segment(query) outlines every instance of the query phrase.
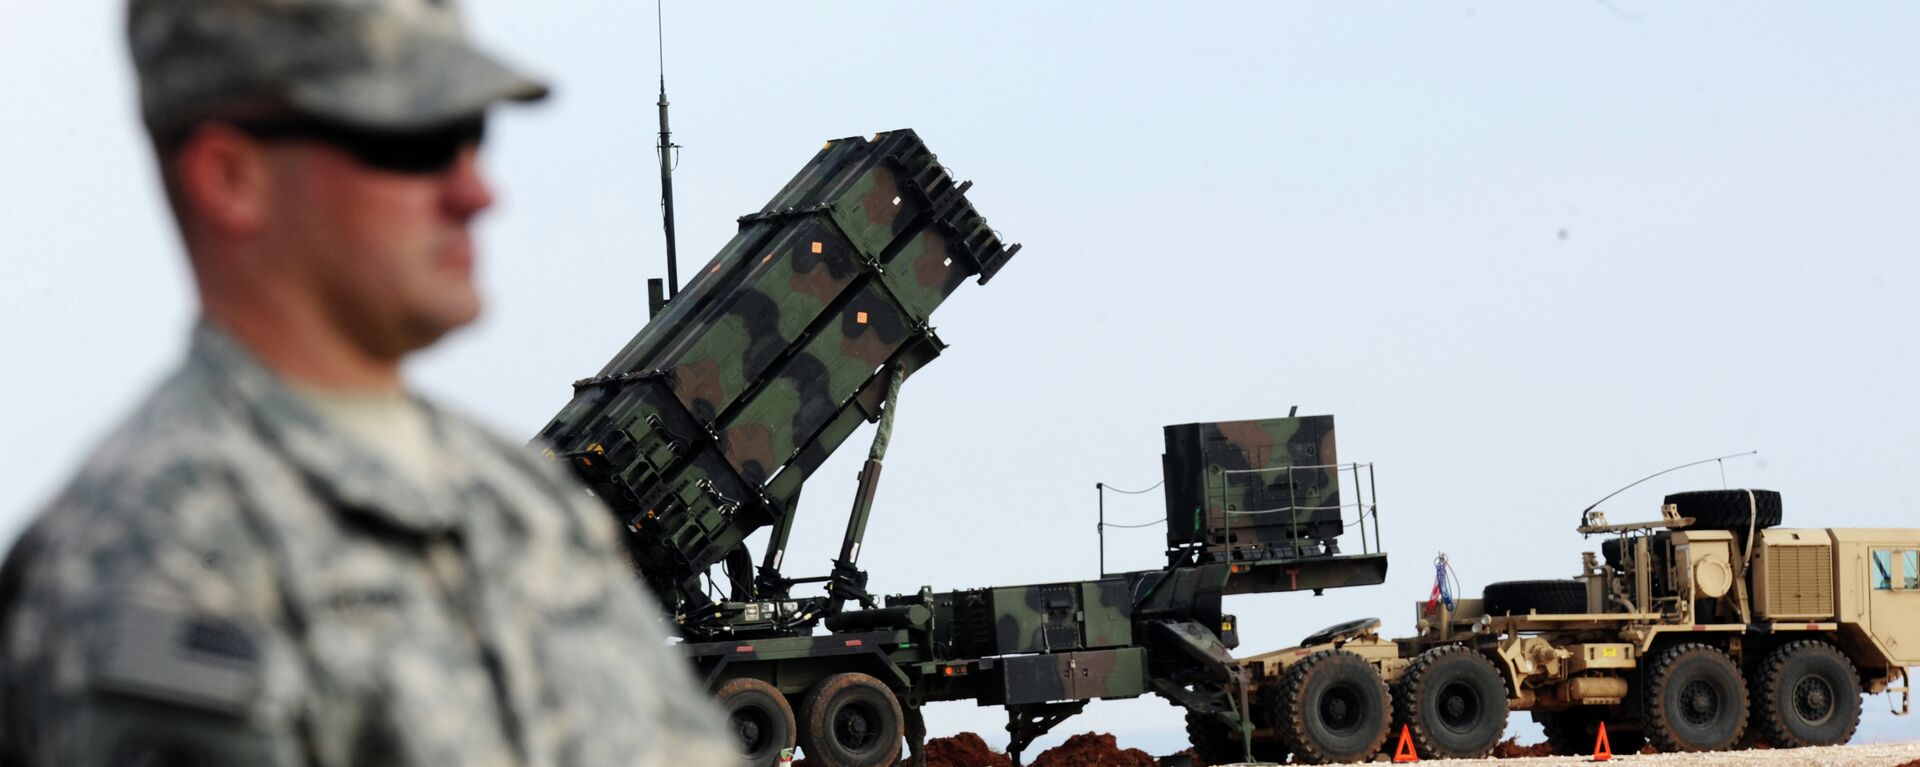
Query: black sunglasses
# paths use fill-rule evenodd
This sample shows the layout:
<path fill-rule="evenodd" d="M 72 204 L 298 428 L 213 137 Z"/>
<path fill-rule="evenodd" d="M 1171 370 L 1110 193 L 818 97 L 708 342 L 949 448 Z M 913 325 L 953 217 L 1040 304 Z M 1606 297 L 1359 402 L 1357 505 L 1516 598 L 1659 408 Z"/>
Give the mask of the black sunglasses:
<path fill-rule="evenodd" d="M 260 141 L 305 140 L 320 142 L 347 152 L 367 167 L 396 173 L 429 174 L 442 172 L 451 167 L 465 146 L 480 144 L 485 132 L 485 118 L 479 117 L 419 131 L 393 131 L 358 128 L 306 117 L 228 121 L 234 128 Z"/>

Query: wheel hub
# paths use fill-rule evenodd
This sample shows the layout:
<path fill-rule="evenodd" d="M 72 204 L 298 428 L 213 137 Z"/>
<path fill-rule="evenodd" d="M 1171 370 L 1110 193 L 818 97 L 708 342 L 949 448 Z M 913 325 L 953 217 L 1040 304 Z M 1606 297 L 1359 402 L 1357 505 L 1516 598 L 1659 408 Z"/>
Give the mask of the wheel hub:
<path fill-rule="evenodd" d="M 1831 686 L 1824 678 L 1810 675 L 1799 680 L 1793 691 L 1793 705 L 1796 715 L 1803 721 L 1815 724 L 1822 723 L 1832 716 L 1835 708 L 1835 696 Z"/>
<path fill-rule="evenodd" d="M 765 722 L 752 711 L 736 711 L 730 719 L 736 734 L 746 753 L 755 753 L 759 751 L 765 736 Z"/>
<path fill-rule="evenodd" d="M 1443 725 L 1454 731 L 1464 731 L 1471 728 L 1479 718 L 1480 710 L 1480 701 L 1474 690 L 1463 684 L 1452 684 L 1442 688 L 1439 704 L 1439 717 Z"/>
<path fill-rule="evenodd" d="M 1327 729 L 1336 733 L 1343 734 L 1350 732 L 1357 728 L 1361 719 L 1361 708 L 1357 694 L 1352 690 L 1341 687 L 1328 690 L 1321 702 L 1320 708 L 1321 718 Z"/>
<path fill-rule="evenodd" d="M 1721 709 L 1719 691 L 1707 681 L 1693 681 L 1683 687 L 1680 700 L 1682 717 L 1691 725 L 1705 725 L 1716 719 Z"/>
<path fill-rule="evenodd" d="M 872 743 L 876 738 L 873 713 L 854 704 L 840 710 L 834 718 L 834 732 L 837 740 L 849 750 L 859 751 Z"/>

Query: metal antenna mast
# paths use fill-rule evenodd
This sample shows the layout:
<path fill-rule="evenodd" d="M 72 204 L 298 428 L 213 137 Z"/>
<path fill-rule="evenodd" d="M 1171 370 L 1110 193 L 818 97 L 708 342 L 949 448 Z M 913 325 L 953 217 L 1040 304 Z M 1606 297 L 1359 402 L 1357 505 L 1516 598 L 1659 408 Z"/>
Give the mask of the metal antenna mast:
<path fill-rule="evenodd" d="M 672 143 L 668 117 L 669 103 L 666 93 L 664 78 L 664 33 L 662 0 L 656 0 L 657 29 L 659 53 L 660 90 L 657 103 L 659 120 L 659 144 L 657 148 L 659 157 L 662 189 L 662 205 L 666 247 L 668 290 L 667 295 L 669 299 L 677 295 L 679 284 L 677 272 L 672 176 L 673 163 L 672 151 L 680 147 Z"/>

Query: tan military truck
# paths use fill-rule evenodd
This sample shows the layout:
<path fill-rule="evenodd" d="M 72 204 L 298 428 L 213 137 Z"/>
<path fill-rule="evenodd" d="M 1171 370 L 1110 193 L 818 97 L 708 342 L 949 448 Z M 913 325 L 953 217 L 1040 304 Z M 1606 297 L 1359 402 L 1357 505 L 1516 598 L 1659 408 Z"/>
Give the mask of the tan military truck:
<path fill-rule="evenodd" d="M 1920 665 L 1920 529 L 1782 529 L 1780 495 L 1766 490 L 1720 490 L 1670 494 L 1657 521 L 1612 525 L 1596 510 L 1586 513 L 1580 532 L 1607 536 L 1599 553 L 1587 552 L 1577 579 L 1491 583 L 1480 598 L 1418 609 L 1419 636 L 1396 641 L 1378 637 L 1378 620 L 1355 621 L 1310 636 L 1296 648 L 1243 659 L 1255 756 L 1315 763 L 1364 760 L 1390 747 L 1405 724 L 1421 757 L 1484 757 L 1503 736 L 1509 710 L 1526 711 L 1542 725 L 1557 754 L 1591 753 L 1602 721 L 1614 752 L 1635 752 L 1646 742 L 1665 752 L 1723 750 L 1761 742 L 1777 747 L 1845 744 L 1858 726 L 1863 694 L 1898 693 L 1889 703 L 1899 716 L 1910 712 L 1907 667 Z M 1190 722 L 1196 747 L 1206 741 L 1217 754 L 1234 749 L 1227 736 Z"/>

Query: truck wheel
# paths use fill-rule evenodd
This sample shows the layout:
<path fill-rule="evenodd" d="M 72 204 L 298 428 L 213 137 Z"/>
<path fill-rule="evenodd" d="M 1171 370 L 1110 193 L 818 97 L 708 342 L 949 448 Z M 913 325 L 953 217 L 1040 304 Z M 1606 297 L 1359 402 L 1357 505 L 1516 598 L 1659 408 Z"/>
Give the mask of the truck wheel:
<path fill-rule="evenodd" d="M 1861 694 L 1857 672 L 1851 661 L 1826 642 L 1804 640 L 1790 643 L 1769 654 L 1755 670 L 1752 705 L 1755 725 L 1766 742 L 1777 748 L 1842 745 L 1850 740 L 1858 725 L 1861 712 Z"/>
<path fill-rule="evenodd" d="M 1243 744 L 1239 735 L 1212 717 L 1188 711 L 1186 715 L 1186 722 L 1189 741 L 1196 755 L 1207 764 L 1220 765 L 1244 762 Z M 1256 737 L 1252 744 L 1254 758 L 1261 762 L 1285 763 L 1290 753 L 1284 744 L 1273 740 L 1263 740 Z"/>
<path fill-rule="evenodd" d="M 1483 656 L 1462 645 L 1449 645 L 1431 649 L 1414 659 L 1391 691 L 1397 720 L 1409 726 L 1417 753 L 1424 758 L 1451 758 L 1478 759 L 1489 755 L 1505 732 L 1508 715 L 1506 685 L 1502 673 Z"/>
<path fill-rule="evenodd" d="M 795 746 L 796 725 L 793 711 L 785 698 L 771 685 L 758 679 L 738 678 L 726 682 L 713 694 L 721 710 L 728 716 L 730 727 L 738 739 L 740 752 L 748 764 L 757 767 L 775 764 L 781 750 Z"/>
<path fill-rule="evenodd" d="M 1389 697 L 1387 688 L 1377 669 L 1357 655 L 1337 649 L 1316 653 L 1288 668 L 1281 680 L 1278 727 L 1287 746 L 1300 763 L 1318 764 L 1359 761 L 1370 758 L 1380 750 L 1388 735 Z"/>
<path fill-rule="evenodd" d="M 1553 712 L 1534 711 L 1533 717 L 1542 727 L 1553 755 L 1565 756 L 1591 756 L 1595 751 L 1599 723 L 1606 720 L 1602 708 L 1582 707 Z M 1610 750 L 1619 755 L 1639 753 L 1646 743 L 1644 732 L 1632 729 L 1609 727 L 1608 733 Z"/>
<path fill-rule="evenodd" d="M 1661 752 L 1694 752 L 1727 750 L 1740 740 L 1747 721 L 1747 689 L 1738 670 L 1724 652 L 1704 644 L 1690 643 L 1676 646 L 1659 654 L 1644 672 L 1642 707 L 1647 737 Z"/>
<path fill-rule="evenodd" d="M 1778 491 L 1733 489 L 1684 492 L 1665 496 L 1664 503 L 1677 505 L 1681 517 L 1692 517 L 1695 521 L 1691 529 L 1737 530 L 1744 531 L 1751 525 L 1757 529 L 1769 528 L 1781 524 L 1783 515 L 1781 495 Z"/>
<path fill-rule="evenodd" d="M 1568 579 L 1495 582 L 1483 589 L 1483 608 L 1487 615 L 1498 616 L 1510 614 L 1524 615 L 1531 611 L 1546 614 L 1577 614 L 1587 612 L 1587 589 L 1584 582 Z"/>
<path fill-rule="evenodd" d="M 801 700 L 799 739 L 810 763 L 830 767 L 873 767 L 893 765 L 901 753 L 904 734 L 904 717 L 896 697 L 885 685 L 870 675 L 855 672 L 835 674 L 817 682 Z"/>

